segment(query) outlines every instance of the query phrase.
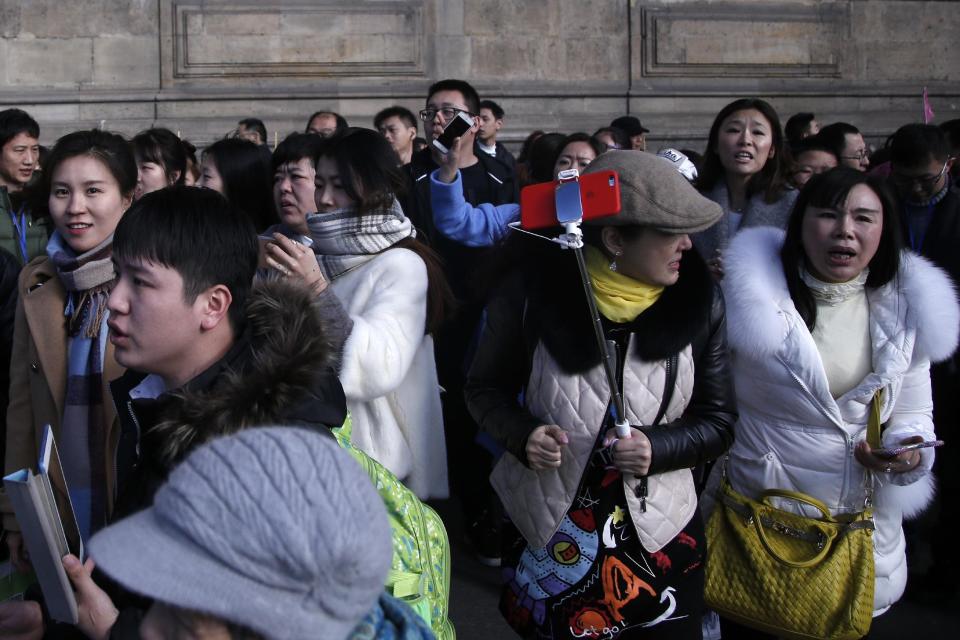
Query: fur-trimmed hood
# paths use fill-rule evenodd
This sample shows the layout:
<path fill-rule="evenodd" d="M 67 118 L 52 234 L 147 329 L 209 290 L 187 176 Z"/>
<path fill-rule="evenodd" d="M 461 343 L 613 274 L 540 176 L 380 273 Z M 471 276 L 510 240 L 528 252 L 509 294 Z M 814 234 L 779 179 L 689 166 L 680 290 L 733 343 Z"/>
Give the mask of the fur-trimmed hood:
<path fill-rule="evenodd" d="M 346 404 L 342 388 L 334 370 L 335 352 L 315 296 L 304 288 L 279 280 L 257 282 L 248 300 L 245 327 L 226 356 L 177 391 L 164 394 L 155 400 L 130 400 L 129 391 L 146 377 L 133 371 L 113 383 L 112 388 L 118 408 L 128 403 L 141 428 L 142 454 L 163 468 L 169 468 L 200 444 L 217 437 L 258 425 L 291 424 L 330 428 L 340 426 L 346 418 Z"/>
<path fill-rule="evenodd" d="M 784 231 L 766 226 L 742 230 L 731 243 L 725 255 L 725 276 L 722 287 L 727 304 L 728 334 L 731 348 L 755 358 L 773 355 L 779 351 L 790 328 L 786 315 L 795 312 L 781 264 L 780 252 L 785 236 Z M 919 354 L 935 362 L 949 358 L 957 348 L 960 331 L 960 310 L 955 289 L 948 275 L 924 258 L 905 250 L 902 255 L 898 278 L 877 289 L 873 299 L 900 299 L 907 303 L 907 323 L 916 328 L 915 347 Z"/>
<path fill-rule="evenodd" d="M 874 486 L 875 613 L 897 601 L 903 590 L 907 575 L 901 520 L 925 509 L 933 492 L 933 449 L 922 450 L 920 466 L 908 472 L 868 476 L 853 454 L 858 442 L 865 438 L 873 400 L 881 389 L 881 446 L 891 446 L 913 437 L 929 440 L 937 438 L 932 418 L 929 360 L 947 359 L 957 346 L 960 313 L 949 277 L 925 260 L 906 251 L 902 257 L 898 276 L 884 286 L 867 289 L 872 370 L 853 388 L 835 398 L 831 393 L 820 350 L 790 298 L 780 256 L 785 233 L 772 227 L 741 230 L 725 252 L 723 289 L 727 303 L 728 330 L 740 414 L 726 472 L 733 489 L 754 498 L 770 488 L 798 491 L 819 498 L 835 514 L 863 510 L 867 482 Z"/>

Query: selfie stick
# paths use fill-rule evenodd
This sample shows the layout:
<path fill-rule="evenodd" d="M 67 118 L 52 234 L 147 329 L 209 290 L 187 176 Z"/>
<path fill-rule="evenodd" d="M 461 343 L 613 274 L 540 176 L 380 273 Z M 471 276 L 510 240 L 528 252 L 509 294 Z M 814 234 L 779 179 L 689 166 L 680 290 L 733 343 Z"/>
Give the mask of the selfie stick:
<path fill-rule="evenodd" d="M 597 344 L 600 350 L 602 364 L 611 392 L 611 402 L 613 406 L 615 427 L 618 438 L 630 438 L 631 430 L 625 416 L 625 405 L 616 377 L 614 356 L 615 352 L 615 342 L 605 339 L 599 312 L 594 299 L 593 290 L 583 254 L 583 235 L 580 227 L 583 217 L 578 170 L 574 169 L 560 171 L 555 192 L 555 200 L 557 220 L 564 228 L 564 233 L 556 238 L 547 238 L 520 228 L 519 223 L 510 223 L 511 228 L 560 244 L 562 248 L 574 250 L 583 288 L 585 293 Z"/>

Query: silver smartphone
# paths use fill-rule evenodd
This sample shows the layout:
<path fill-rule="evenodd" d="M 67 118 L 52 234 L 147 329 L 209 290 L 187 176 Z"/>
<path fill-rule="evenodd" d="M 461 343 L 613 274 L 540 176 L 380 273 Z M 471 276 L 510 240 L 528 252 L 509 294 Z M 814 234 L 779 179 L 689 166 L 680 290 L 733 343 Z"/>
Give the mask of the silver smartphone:
<path fill-rule="evenodd" d="M 875 455 L 884 458 L 894 458 L 902 453 L 914 450 L 931 447 L 938 447 L 944 445 L 944 441 L 940 440 L 931 440 L 922 442 L 887 448 L 881 448 L 871 451 Z"/>

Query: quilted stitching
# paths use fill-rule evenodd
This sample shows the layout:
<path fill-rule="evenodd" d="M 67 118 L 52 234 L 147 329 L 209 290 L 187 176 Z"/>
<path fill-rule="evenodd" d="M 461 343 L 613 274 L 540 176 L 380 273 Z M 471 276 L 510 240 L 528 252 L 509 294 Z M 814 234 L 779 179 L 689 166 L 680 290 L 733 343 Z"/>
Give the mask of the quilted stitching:
<path fill-rule="evenodd" d="M 528 410 L 548 423 L 562 425 L 570 438 L 567 454 L 558 470 L 533 471 L 508 453 L 500 459 L 490 479 L 513 522 L 531 545 L 537 548 L 545 547 L 572 503 L 608 403 L 609 389 L 600 364 L 581 376 L 565 375 L 542 344 L 534 352 L 526 399 Z M 648 477 L 647 511 L 642 513 L 632 488 L 638 483 L 635 478 L 625 479 L 625 491 L 632 518 L 645 548 L 652 552 L 660 549 L 686 525 L 696 508 L 696 495 L 691 472 L 687 468 Z M 650 424 L 656 417 L 666 379 L 665 361 L 646 363 L 632 356 L 623 368 L 627 418 L 633 424 Z M 676 420 L 684 412 L 692 394 L 694 367 L 692 351 L 689 345 L 679 356 L 677 377 L 672 398 L 665 414 L 664 422 Z"/>

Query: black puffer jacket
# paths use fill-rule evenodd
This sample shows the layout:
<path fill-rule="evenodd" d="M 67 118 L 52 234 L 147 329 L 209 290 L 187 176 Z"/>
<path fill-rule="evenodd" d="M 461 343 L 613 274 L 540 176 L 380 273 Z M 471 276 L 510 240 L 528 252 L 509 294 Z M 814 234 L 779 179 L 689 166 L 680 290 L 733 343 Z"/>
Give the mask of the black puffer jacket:
<path fill-rule="evenodd" d="M 336 357 L 335 337 L 324 321 L 319 299 L 300 287 L 276 280 L 257 283 L 248 301 L 246 327 L 227 354 L 180 389 L 152 399 L 131 399 L 130 391 L 146 378 L 145 374 L 131 370 L 110 384 L 122 430 L 117 454 L 118 494 L 112 521 L 151 505 L 153 496 L 171 469 L 197 447 L 211 439 L 251 427 L 277 425 L 303 426 L 324 432 L 342 425 L 346 416 L 346 398 L 334 368 Z"/>
<path fill-rule="evenodd" d="M 535 348 L 540 342 L 566 373 L 575 374 L 587 371 L 601 363 L 573 255 L 564 254 L 561 261 L 550 261 L 531 272 L 513 274 L 490 300 L 481 341 L 469 375 L 465 394 L 469 409 L 479 425 L 526 464 L 525 446 L 530 433 L 545 421 L 529 413 L 517 400 L 527 383 Z M 727 345 L 723 299 L 700 257 L 693 249 L 685 254 L 678 283 L 666 289 L 658 301 L 631 323 L 617 324 L 604 320 L 605 334 L 619 345 L 618 368 L 622 375 L 622 351 L 631 335 L 637 354 L 643 362 L 668 359 L 690 345 L 695 365 L 693 396 L 681 418 L 669 424 L 640 427 L 651 441 L 653 454 L 650 475 L 681 468 L 697 468 L 702 472 L 706 464 L 723 453 L 732 443 L 736 409 Z"/>

